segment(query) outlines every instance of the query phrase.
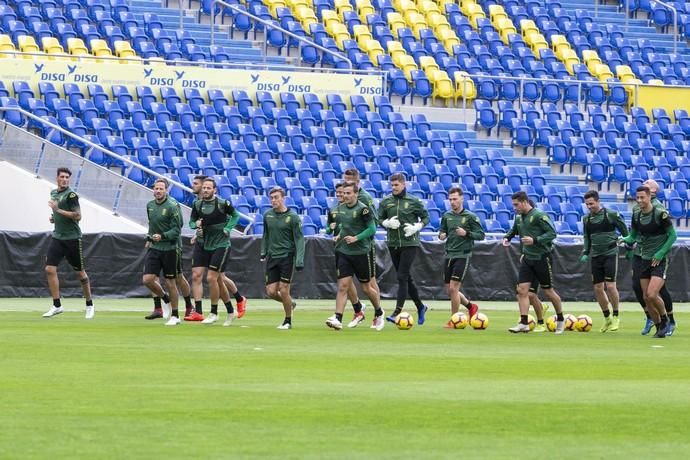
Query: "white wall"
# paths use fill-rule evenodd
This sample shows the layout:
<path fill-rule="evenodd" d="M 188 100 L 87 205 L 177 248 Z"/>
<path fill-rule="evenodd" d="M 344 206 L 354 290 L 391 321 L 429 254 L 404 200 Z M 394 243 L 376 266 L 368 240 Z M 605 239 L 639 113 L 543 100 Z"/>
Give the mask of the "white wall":
<path fill-rule="evenodd" d="M 56 187 L 53 177 L 48 180 L 36 178 L 29 173 L 5 161 L 0 161 L 0 231 L 14 231 L 35 233 L 48 232 L 52 231 L 53 226 L 49 221 L 51 211 L 48 205 L 51 190 Z M 83 233 L 120 233 L 145 234 L 148 229 L 126 218 L 113 215 L 111 211 L 91 202 L 80 195 L 80 203 L 82 214 L 80 225 Z"/>

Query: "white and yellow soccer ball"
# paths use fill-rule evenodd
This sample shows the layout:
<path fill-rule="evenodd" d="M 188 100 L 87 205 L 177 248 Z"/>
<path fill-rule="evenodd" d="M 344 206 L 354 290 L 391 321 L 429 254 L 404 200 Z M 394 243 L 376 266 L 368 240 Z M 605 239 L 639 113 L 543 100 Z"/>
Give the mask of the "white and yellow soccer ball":
<path fill-rule="evenodd" d="M 488 328 L 489 324 L 489 318 L 483 313 L 478 313 L 470 318 L 470 325 L 476 330 L 483 330 Z"/>
<path fill-rule="evenodd" d="M 398 329 L 403 330 L 408 330 L 412 328 L 414 324 L 414 319 L 409 313 L 405 312 L 401 312 L 395 319 L 395 323 Z"/>
<path fill-rule="evenodd" d="M 576 330 L 580 332 L 588 332 L 592 329 L 593 323 L 592 318 L 589 316 L 584 314 L 577 317 Z"/>
<path fill-rule="evenodd" d="M 552 315 L 546 321 L 546 325 L 547 329 L 551 332 L 555 332 L 557 327 L 557 315 Z"/>
<path fill-rule="evenodd" d="M 528 325 L 531 332 L 536 326 L 536 320 L 532 315 L 528 314 Z"/>
<path fill-rule="evenodd" d="M 578 319 L 575 315 L 571 314 L 566 314 L 564 317 L 564 322 L 565 330 L 569 331 L 573 331 L 576 330 L 576 326 Z"/>
<path fill-rule="evenodd" d="M 462 329 L 466 328 L 469 322 L 468 316 L 461 312 L 456 312 L 450 317 L 450 322 L 455 329 Z"/>

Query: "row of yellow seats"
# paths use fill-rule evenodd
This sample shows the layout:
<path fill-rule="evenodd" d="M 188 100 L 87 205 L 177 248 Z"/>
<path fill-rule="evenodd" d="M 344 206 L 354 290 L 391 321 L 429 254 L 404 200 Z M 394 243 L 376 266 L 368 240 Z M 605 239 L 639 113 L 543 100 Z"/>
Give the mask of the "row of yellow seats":
<path fill-rule="evenodd" d="M 506 13 L 502 5 L 489 5 L 489 16 L 492 24 L 501 37 L 504 43 L 509 44 L 509 34 L 517 34 L 517 30 L 511 18 Z"/>
<path fill-rule="evenodd" d="M 455 85 L 446 72 L 442 70 L 431 70 L 426 73 L 432 87 L 432 103 L 439 99 L 445 100 L 447 106 L 452 100 L 457 107 L 460 100 L 465 100 L 468 106 L 477 96 L 477 92 L 476 87 L 473 81 L 466 72 L 454 72 Z"/>
<path fill-rule="evenodd" d="M 27 53 L 45 53 L 49 55 L 53 55 L 66 54 L 64 49 L 57 39 L 53 37 L 42 37 L 41 42 L 42 50 L 38 45 L 33 36 L 24 35 L 18 37 L 17 42 L 20 52 Z M 90 40 L 91 54 L 81 38 L 68 38 L 68 54 L 75 56 L 87 56 L 92 55 L 98 57 L 106 57 L 113 56 L 113 53 L 105 40 L 99 39 L 94 39 Z M 129 58 L 136 57 L 136 53 L 127 41 L 115 41 L 115 56 L 122 58 Z M 16 51 L 11 39 L 8 35 L 0 35 L 0 51 Z M 30 59 L 34 56 L 28 55 L 24 58 Z"/>
<path fill-rule="evenodd" d="M 525 41 L 530 47 L 535 56 L 539 56 L 539 50 L 549 48 L 548 42 L 546 40 L 532 20 L 526 19 L 520 20 L 520 23 L 522 36 Z"/>
<path fill-rule="evenodd" d="M 551 49 L 559 60 L 562 61 L 568 71 L 572 74 L 574 74 L 573 66 L 581 62 L 576 52 L 572 48 L 566 37 L 562 35 L 555 34 L 551 36 Z M 592 70 L 588 68 L 591 74 L 593 74 Z M 595 61 L 592 66 L 597 65 Z M 599 59 L 598 64 L 602 63 Z"/>

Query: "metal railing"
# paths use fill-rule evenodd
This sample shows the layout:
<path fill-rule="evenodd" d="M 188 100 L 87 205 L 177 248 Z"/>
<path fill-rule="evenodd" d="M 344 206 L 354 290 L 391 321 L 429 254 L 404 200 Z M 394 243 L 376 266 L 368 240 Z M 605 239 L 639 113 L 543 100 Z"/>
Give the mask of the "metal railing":
<path fill-rule="evenodd" d="M 672 5 L 664 2 L 660 0 L 654 0 L 650 3 L 655 3 L 662 6 L 667 9 L 672 11 L 673 19 L 673 54 L 677 53 L 677 47 L 679 34 L 678 23 L 678 10 Z"/>
<path fill-rule="evenodd" d="M 622 0 L 624 3 L 625 18 L 624 25 L 624 30 L 627 32 L 629 28 L 629 17 L 630 13 L 628 1 L 630 0 Z M 600 2 L 605 3 L 605 0 L 594 0 L 594 9 L 595 17 L 598 17 L 599 13 L 598 7 Z"/>
<path fill-rule="evenodd" d="M 340 53 L 335 52 L 317 44 L 313 41 L 296 34 L 250 13 L 224 1 L 220 0 L 213 0 L 210 7 L 211 25 L 211 47 L 215 42 L 215 38 L 216 16 L 218 16 L 215 11 L 216 5 L 220 5 L 231 10 L 236 14 L 240 14 L 248 17 L 254 21 L 261 24 L 267 29 L 273 29 L 278 31 L 289 37 L 298 41 L 298 54 L 302 60 L 301 49 L 303 45 L 313 47 L 338 59 L 345 61 L 348 65 L 349 70 L 355 70 L 353 63 L 348 57 Z M 263 51 L 264 63 L 267 57 L 268 41 L 266 36 L 263 42 Z M 180 13 L 182 16 L 182 7 Z"/>
<path fill-rule="evenodd" d="M 52 131 L 56 131 L 75 140 L 76 141 L 97 150 L 114 159 L 132 168 L 136 168 L 149 175 L 156 178 L 160 178 L 188 193 L 194 194 L 193 190 L 185 185 L 148 168 L 116 153 L 98 144 L 92 142 L 65 129 L 60 126 L 35 115 L 17 106 L 18 107 L 0 107 L 0 114 L 11 111 L 18 112 L 24 116 L 51 129 L 47 136 L 52 136 Z M 254 223 L 254 217 L 240 213 L 241 217 L 250 223 L 239 233 L 246 234 Z M 148 188 L 126 177 L 123 170 L 120 181 L 120 189 L 125 181 L 148 190 Z M 117 215 L 120 208 L 120 194 L 118 193 L 112 207 L 113 214 Z M 35 172 L 40 169 L 40 159 L 36 166 Z M 98 165 L 100 167 L 112 173 L 109 169 Z M 43 139 L 47 143 L 51 142 L 47 139 Z M 87 162 L 87 158 L 81 157 Z M 5 123 L 11 124 L 4 119 Z"/>

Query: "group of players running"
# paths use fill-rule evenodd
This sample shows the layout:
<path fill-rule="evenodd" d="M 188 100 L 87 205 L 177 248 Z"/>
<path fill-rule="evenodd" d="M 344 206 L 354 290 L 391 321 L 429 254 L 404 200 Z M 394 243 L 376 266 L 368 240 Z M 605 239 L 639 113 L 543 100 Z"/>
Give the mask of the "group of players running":
<path fill-rule="evenodd" d="M 392 193 L 381 200 L 377 211 L 372 196 L 359 186 L 360 176 L 356 169 L 347 169 L 336 187 L 337 205 L 328 213 L 328 225 L 324 232 L 332 234 L 335 245 L 337 288 L 335 313 L 326 320 L 326 326 L 336 330 L 342 329 L 346 302 L 351 302 L 355 314 L 346 327 L 354 328 L 365 320 L 365 306 L 359 298 L 352 278 L 357 277 L 375 312 L 371 328 L 379 331 L 401 313 L 409 295 L 416 307 L 419 325 L 423 325 L 428 308 L 422 301 L 410 272 L 420 245 L 420 232 L 429 223 L 429 215 L 420 199 L 407 192 L 404 174 L 396 173 L 389 178 Z M 191 288 L 181 271 L 181 231 L 183 224 L 180 206 L 168 193 L 168 181 L 159 178 L 153 185 L 153 199 L 147 205 L 149 227 L 143 281 L 154 295 L 154 310 L 146 319 L 164 318 L 167 326 L 180 324 L 178 309 L 178 288 L 186 304 L 184 320 L 211 324 L 218 321 L 218 301 L 223 300 L 227 313 L 224 327 L 245 314 L 246 301 L 232 281 L 224 275 L 230 249 L 230 233 L 241 217 L 230 202 L 218 196 L 215 181 L 207 176 L 195 176 L 191 187 L 198 197 L 193 203 L 189 225 L 194 231 Z M 671 299 L 665 284 L 669 253 L 676 237 L 671 217 L 655 196 L 659 186 L 653 181 L 647 181 L 636 190 L 636 203 L 629 232 L 619 213 L 602 206 L 597 191 L 588 191 L 584 197 L 589 212 L 583 219 L 584 247 L 580 262 L 590 262 L 595 295 L 605 317 L 601 332 L 619 330 L 619 297 L 616 285 L 619 245 L 624 245 L 633 261 L 633 288 L 647 318 L 642 334 L 647 335 L 656 326 L 654 337 L 672 336 L 676 326 Z M 552 253 L 556 232 L 550 217 L 535 206 L 523 191 L 512 194 L 512 204 L 516 214 L 512 229 L 505 235 L 502 244 L 509 247 L 513 237 L 519 236 L 521 252 L 517 288 L 520 322 L 508 331 L 517 333 L 544 332 L 544 309 L 537 295 L 539 286 L 556 310 L 556 333 L 561 334 L 565 328 L 561 300 L 553 285 Z M 293 272 L 303 270 L 305 246 L 300 217 L 286 206 L 284 189 L 275 186 L 269 193 L 271 208 L 264 213 L 261 258 L 265 263 L 266 294 L 283 305 L 284 319 L 277 329 L 292 329 L 292 312 L 296 305 L 290 293 Z M 47 256 L 46 269 L 53 306 L 42 316 L 51 317 L 62 312 L 56 266 L 64 257 L 75 271 L 82 285 L 86 304 L 86 319 L 94 318 L 94 308 L 81 248 L 80 211 L 77 194 L 69 187 L 71 172 L 66 168 L 58 168 L 57 189 L 52 191 L 49 203 L 55 228 Z M 438 239 L 445 242 L 444 283 L 451 302 L 451 314 L 457 313 L 462 305 L 474 317 L 479 308 L 460 291 L 469 266 L 474 243 L 486 238 L 478 216 L 465 208 L 463 189 L 454 186 L 448 192 L 449 210 L 441 218 Z M 387 317 L 380 304 L 380 290 L 377 282 L 374 240 L 378 223 L 386 229 L 386 241 L 397 276 L 398 287 L 395 310 Z M 211 307 L 210 314 L 204 318 L 202 304 L 204 271 L 208 282 Z M 527 314 L 531 304 L 535 310 L 538 325 L 530 330 Z M 158 279 L 162 271 L 167 292 Z M 237 313 L 232 305 L 232 295 L 237 301 Z M 454 327 L 449 319 L 445 327 Z"/>

